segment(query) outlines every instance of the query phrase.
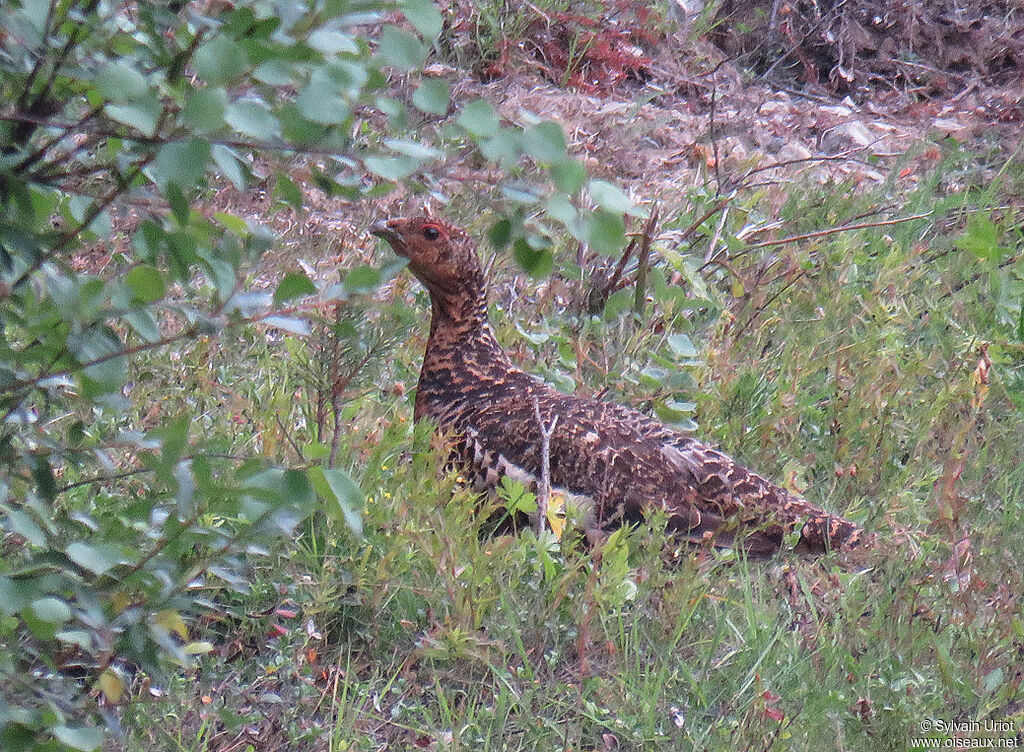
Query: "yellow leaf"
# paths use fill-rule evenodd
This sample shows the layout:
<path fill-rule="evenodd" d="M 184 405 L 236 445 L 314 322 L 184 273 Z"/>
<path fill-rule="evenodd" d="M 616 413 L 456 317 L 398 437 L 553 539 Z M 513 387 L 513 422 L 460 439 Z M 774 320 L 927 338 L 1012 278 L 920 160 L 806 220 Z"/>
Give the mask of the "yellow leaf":
<path fill-rule="evenodd" d="M 549 525 L 556 538 L 560 540 L 564 531 L 565 525 L 565 498 L 561 493 L 552 492 L 549 496 L 546 517 Z"/>
<path fill-rule="evenodd" d="M 178 612 L 171 610 L 165 610 L 157 613 L 154 617 L 154 623 L 169 633 L 175 633 L 184 640 L 188 640 L 188 634 L 187 627 L 182 617 Z"/>
<path fill-rule="evenodd" d="M 111 604 L 115 614 L 121 614 L 126 609 L 127 609 L 131 602 L 129 595 L 123 591 L 117 591 L 111 597 Z"/>
<path fill-rule="evenodd" d="M 121 679 L 110 669 L 106 669 L 100 676 L 98 680 L 98 684 L 101 691 L 109 702 L 115 704 L 119 702 L 124 690 L 124 685 Z"/>

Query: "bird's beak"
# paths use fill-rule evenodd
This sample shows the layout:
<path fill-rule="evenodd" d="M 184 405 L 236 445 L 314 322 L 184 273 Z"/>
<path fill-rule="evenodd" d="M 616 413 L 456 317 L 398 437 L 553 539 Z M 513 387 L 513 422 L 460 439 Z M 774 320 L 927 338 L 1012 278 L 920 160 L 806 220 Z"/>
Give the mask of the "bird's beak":
<path fill-rule="evenodd" d="M 370 231 L 372 234 L 383 239 L 389 243 L 396 252 L 399 252 L 403 245 L 401 236 L 389 226 L 388 220 L 379 220 L 371 226 Z"/>

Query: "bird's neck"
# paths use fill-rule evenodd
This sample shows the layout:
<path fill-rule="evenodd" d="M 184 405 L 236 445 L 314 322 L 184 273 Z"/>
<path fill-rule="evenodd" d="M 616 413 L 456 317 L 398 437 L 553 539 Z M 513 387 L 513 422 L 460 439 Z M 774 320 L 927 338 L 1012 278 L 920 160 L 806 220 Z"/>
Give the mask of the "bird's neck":
<path fill-rule="evenodd" d="M 431 290 L 432 314 L 425 366 L 438 356 L 446 356 L 453 351 L 471 352 L 478 356 L 488 355 L 503 362 L 508 360 L 496 338 L 488 318 L 486 293 L 481 284 L 479 289 L 465 290 L 452 294 Z"/>
<path fill-rule="evenodd" d="M 510 374 L 518 372 L 498 342 L 488 319 L 485 294 L 450 296 L 431 291 L 432 313 L 430 332 L 420 376 L 416 401 L 415 418 L 430 416 L 446 428 L 461 427 L 463 414 L 467 407 L 492 388 L 507 381 Z"/>

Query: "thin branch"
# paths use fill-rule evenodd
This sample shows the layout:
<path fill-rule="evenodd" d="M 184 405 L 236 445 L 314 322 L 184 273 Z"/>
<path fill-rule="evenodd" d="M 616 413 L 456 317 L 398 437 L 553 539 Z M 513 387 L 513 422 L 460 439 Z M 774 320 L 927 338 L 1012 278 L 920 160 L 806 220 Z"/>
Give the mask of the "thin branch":
<path fill-rule="evenodd" d="M 854 230 L 878 227 L 889 226 L 930 217 L 934 212 L 926 212 L 921 214 L 911 215 L 890 220 L 850 224 L 787 237 L 779 239 L 762 241 L 748 245 L 746 251 L 758 248 L 776 246 L 809 239 L 817 238 Z"/>
<path fill-rule="evenodd" d="M 724 228 L 729 212 L 729 208 L 725 207 L 722 213 L 709 246 L 705 255 L 704 266 L 708 265 L 716 255 L 716 248 Z"/>
<path fill-rule="evenodd" d="M 813 162 L 846 161 L 862 164 L 868 164 L 865 160 L 851 159 L 849 155 L 864 151 L 867 147 L 858 147 L 835 155 L 814 156 L 784 160 L 756 166 L 749 169 L 738 182 L 741 186 L 748 179 L 757 173 L 777 168 L 799 164 Z"/>
<path fill-rule="evenodd" d="M 275 420 L 280 430 L 288 443 L 301 461 L 306 463 L 306 460 L 301 449 L 297 444 L 295 440 L 283 423 L 279 415 L 275 412 Z"/>
<path fill-rule="evenodd" d="M 550 440 L 559 418 L 557 414 L 553 416 L 549 424 L 545 424 L 541 417 L 538 398 L 534 396 L 532 400 L 534 416 L 540 430 L 541 438 L 541 474 L 537 491 L 537 511 L 536 532 L 538 536 L 544 531 L 550 495 Z"/>
<path fill-rule="evenodd" d="M 45 61 L 48 59 L 48 55 L 38 55 L 32 69 L 27 78 L 18 100 L 17 105 L 19 109 L 25 109 L 32 89 Z M 49 36 L 49 32 L 57 0 L 51 0 L 47 12 L 42 33 L 40 38 L 45 39 Z"/>
<path fill-rule="evenodd" d="M 153 155 L 147 155 L 121 180 L 120 184 L 110 191 L 104 198 L 92 205 L 80 223 L 74 227 L 67 230 L 59 235 L 50 248 L 39 256 L 11 285 L 11 289 L 16 289 L 23 284 L 46 263 L 51 260 L 62 251 L 122 194 L 126 191 L 132 181 L 137 177 L 153 158 Z"/>
<path fill-rule="evenodd" d="M 60 133 L 56 135 L 27 156 L 13 168 L 14 172 L 20 174 L 29 168 L 41 159 L 52 149 L 63 140 L 73 133 L 81 130 L 83 126 L 102 112 L 104 104 L 97 104 L 76 122 L 69 123 L 60 129 Z"/>
<path fill-rule="evenodd" d="M 762 303 L 755 308 L 744 322 L 736 331 L 733 336 L 737 341 L 753 321 L 777 299 L 798 281 L 806 275 L 806 270 L 801 269 L 785 284 Z"/>
<path fill-rule="evenodd" d="M 722 180 L 720 170 L 720 159 L 716 128 L 716 102 L 717 86 L 713 85 L 711 90 L 709 120 L 709 135 L 712 145 L 714 164 L 714 171 L 716 182 L 716 195 L 721 195 L 722 191 Z"/>
<path fill-rule="evenodd" d="M 280 139 L 266 140 L 249 140 L 212 136 L 208 136 L 203 139 L 211 144 L 256 151 L 272 151 L 315 156 L 350 156 L 354 153 L 349 149 L 345 149 L 293 144 Z M 187 143 L 193 140 L 193 136 L 147 136 L 143 134 L 125 134 L 121 128 L 95 128 L 89 130 L 87 134 L 104 138 L 117 138 L 125 142 L 153 146 L 159 146 L 175 143 Z M 72 122 L 55 120 L 44 117 L 38 117 L 24 113 L 0 113 L 0 122 L 27 123 L 55 129 L 74 128 L 76 124 Z"/>
<path fill-rule="evenodd" d="M 943 301 L 959 292 L 964 288 L 978 281 L 993 270 L 989 269 L 982 272 L 978 272 L 967 279 L 957 283 L 948 291 L 939 298 Z M 1024 253 L 1018 253 L 1009 257 L 998 264 L 996 269 L 1003 269 L 1016 263 L 1024 257 Z"/>
<path fill-rule="evenodd" d="M 59 487 L 55 491 L 55 496 L 80 487 L 102 483 L 107 483 L 147 473 L 156 472 L 155 468 L 146 467 L 142 468 L 135 468 L 117 473 L 111 474 L 94 476 Z M 186 455 L 179 457 L 181 461 L 193 459 L 198 456 L 239 461 L 243 461 L 249 458 L 237 455 L 222 453 L 204 453 L 200 455 Z"/>
<path fill-rule="evenodd" d="M 60 376 L 70 375 L 117 358 L 127 357 L 139 353 L 159 348 L 172 343 L 194 336 L 200 332 L 199 325 L 193 325 L 181 330 L 174 334 L 154 342 L 149 342 L 122 349 L 91 360 L 75 364 L 66 368 L 50 372 L 44 372 L 32 378 L 12 382 L 0 388 L 0 394 L 17 392 L 23 389 L 36 387 L 43 381 Z"/>
<path fill-rule="evenodd" d="M 638 314 L 642 313 L 646 299 L 646 290 L 647 276 L 650 260 L 650 251 L 654 235 L 658 227 L 659 211 L 657 205 L 652 207 L 651 213 L 643 229 L 640 242 L 640 250 L 638 254 L 638 267 L 636 275 L 633 310 Z"/>

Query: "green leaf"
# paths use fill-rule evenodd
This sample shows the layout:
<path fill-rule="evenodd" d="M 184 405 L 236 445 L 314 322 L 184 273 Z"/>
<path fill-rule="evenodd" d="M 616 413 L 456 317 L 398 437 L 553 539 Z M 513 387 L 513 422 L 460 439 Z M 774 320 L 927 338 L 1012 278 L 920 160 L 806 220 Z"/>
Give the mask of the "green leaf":
<path fill-rule="evenodd" d="M 163 144 L 158 152 L 152 168 L 157 183 L 165 187 L 169 183 L 175 183 L 183 190 L 192 189 L 203 178 L 211 155 L 210 143 L 197 138 L 187 142 L 175 142 Z"/>
<path fill-rule="evenodd" d="M 134 100 L 144 98 L 149 92 L 149 87 L 145 76 L 135 68 L 121 61 L 109 64 L 98 73 L 94 82 L 97 89 L 105 98 L 117 102 Z"/>
<path fill-rule="evenodd" d="M 479 98 L 464 105 L 460 114 L 457 119 L 458 124 L 478 138 L 490 138 L 498 134 L 500 123 L 498 117 L 491 105 Z"/>
<path fill-rule="evenodd" d="M 421 162 L 440 158 L 443 154 L 438 150 L 413 141 L 401 139 L 389 139 L 384 142 L 387 147 L 399 153 L 413 158 Z"/>
<path fill-rule="evenodd" d="M 216 212 L 214 217 L 224 228 L 240 237 L 244 237 L 248 235 L 250 231 L 247 223 L 241 218 L 235 215 L 224 212 Z"/>
<path fill-rule="evenodd" d="M 133 311 L 124 315 L 124 319 L 135 332 L 145 341 L 151 343 L 157 342 L 161 339 L 161 335 L 158 323 L 152 311 L 148 309 Z"/>
<path fill-rule="evenodd" d="M 998 261 L 1008 249 L 999 245 L 1000 229 L 986 214 L 976 214 L 968 222 L 966 232 L 955 241 L 956 245 L 962 249 L 970 252 L 982 259 L 989 261 Z"/>
<path fill-rule="evenodd" d="M 421 160 L 406 156 L 386 157 L 372 155 L 364 158 L 364 166 L 372 173 L 388 180 L 401 180 L 413 174 L 421 166 Z"/>
<path fill-rule="evenodd" d="M 97 575 L 101 575 L 119 564 L 125 563 L 116 546 L 108 544 L 88 544 L 80 541 L 71 543 L 66 547 L 65 552 L 71 560 Z"/>
<path fill-rule="evenodd" d="M 36 617 L 45 622 L 59 624 L 69 621 L 72 615 L 71 609 L 65 601 L 54 597 L 45 597 L 33 601 L 29 606 Z"/>
<path fill-rule="evenodd" d="M 83 752 L 92 752 L 100 747 L 103 741 L 103 729 L 87 727 L 73 727 L 58 725 L 53 728 L 53 733 L 57 740 L 71 748 Z"/>
<path fill-rule="evenodd" d="M 341 517 L 352 532 L 361 537 L 363 533 L 362 511 L 364 502 L 364 494 L 358 485 L 345 471 L 335 468 L 312 468 L 310 472 L 310 480 L 316 490 L 324 497 L 335 502 L 335 506 L 329 508 L 329 512 L 334 513 L 340 512 Z"/>
<path fill-rule="evenodd" d="M 412 103 L 420 110 L 427 113 L 439 115 L 447 114 L 450 102 L 450 87 L 447 81 L 440 79 L 426 79 L 412 95 Z"/>
<path fill-rule="evenodd" d="M 186 655 L 197 655 L 209 653 L 214 649 L 213 643 L 206 641 L 195 641 L 188 643 L 181 648 Z"/>
<path fill-rule="evenodd" d="M 72 347 L 79 362 L 92 364 L 83 369 L 83 374 L 94 383 L 90 387 L 94 393 L 109 393 L 120 389 L 127 375 L 127 362 L 123 354 L 123 346 L 116 332 L 109 327 L 93 328 L 79 336 Z M 73 339 L 69 338 L 69 347 Z"/>
<path fill-rule="evenodd" d="M 362 293 L 369 292 L 377 288 L 381 282 L 381 276 L 379 270 L 370 266 L 362 265 L 353 269 L 346 275 L 343 286 L 346 291 L 354 293 Z"/>
<path fill-rule="evenodd" d="M 295 102 L 302 116 L 313 122 L 325 125 L 335 125 L 343 123 L 350 116 L 350 108 L 346 100 L 338 94 L 336 85 L 323 70 L 318 69 L 313 74 L 309 82 L 298 95 Z"/>
<path fill-rule="evenodd" d="M 324 140 L 330 133 L 329 127 L 316 123 L 302 115 L 296 103 L 292 101 L 284 104 L 277 112 L 277 117 L 281 126 L 283 139 L 293 144 L 313 144 Z M 343 135 L 336 129 L 333 135 L 338 136 Z"/>
<path fill-rule="evenodd" d="M 12 509 L 7 512 L 4 527 L 24 538 L 31 544 L 38 547 L 43 547 L 46 543 L 46 535 L 28 512 L 20 509 Z"/>
<path fill-rule="evenodd" d="M 339 53 L 359 54 L 359 47 L 352 37 L 339 31 L 321 28 L 311 33 L 307 39 L 309 46 L 322 53 L 331 55 Z"/>
<path fill-rule="evenodd" d="M 630 309 L 633 303 L 634 291 L 628 287 L 616 291 L 608 298 L 603 313 L 604 320 L 611 320 L 616 318 L 625 311 Z"/>
<path fill-rule="evenodd" d="M 431 0 L 399 0 L 399 6 L 407 20 L 426 38 L 430 40 L 436 39 L 442 31 L 443 25 L 443 18 L 439 10 Z"/>
<path fill-rule="evenodd" d="M 1018 318 L 1016 330 L 1017 341 L 1024 342 L 1024 298 L 1022 298 L 1020 305 L 1020 310 L 1018 314 Z"/>
<path fill-rule="evenodd" d="M 511 242 L 512 228 L 512 222 L 507 218 L 502 218 L 493 225 L 489 231 L 489 240 L 492 246 L 497 249 L 501 249 L 507 246 Z"/>
<path fill-rule="evenodd" d="M 125 282 L 138 300 L 148 303 L 152 303 L 163 299 L 166 293 L 164 280 L 159 270 L 146 264 L 141 264 L 131 269 L 125 276 Z"/>
<path fill-rule="evenodd" d="M 522 268 L 530 275 L 536 277 L 545 277 L 551 273 L 553 266 L 553 255 L 550 250 L 546 248 L 536 249 L 530 246 L 525 238 L 517 238 L 513 245 L 513 256 Z"/>
<path fill-rule="evenodd" d="M 84 630 L 69 630 L 67 631 L 60 631 L 55 634 L 56 639 L 67 644 L 72 644 L 77 646 L 83 650 L 87 651 L 92 649 L 92 641 L 90 633 Z"/>
<path fill-rule="evenodd" d="M 301 336 L 305 336 L 309 334 L 311 330 L 309 322 L 305 320 L 292 317 L 280 316 L 270 316 L 262 319 L 263 324 L 270 326 Z"/>
<path fill-rule="evenodd" d="M 172 214 L 181 227 L 186 227 L 190 221 L 191 213 L 191 208 L 188 200 L 185 196 L 179 185 L 175 182 L 171 182 L 167 184 L 164 192 L 170 206 Z"/>
<path fill-rule="evenodd" d="M 514 172 L 522 149 L 522 140 L 520 131 L 510 128 L 499 128 L 498 133 L 493 137 L 485 139 L 477 138 L 478 146 L 486 158 L 498 163 L 501 168 L 507 172 Z"/>
<path fill-rule="evenodd" d="M 602 208 L 614 214 L 630 214 L 636 216 L 645 216 L 645 211 L 639 207 L 618 187 L 606 181 L 600 180 L 592 180 L 588 185 L 588 191 L 592 199 Z"/>
<path fill-rule="evenodd" d="M 253 71 L 252 76 L 258 81 L 276 87 L 291 85 L 293 83 L 292 68 L 292 64 L 286 60 L 276 59 L 272 59 L 258 65 Z"/>
<path fill-rule="evenodd" d="M 223 144 L 217 144 L 212 147 L 211 152 L 213 159 L 223 176 L 229 179 L 236 188 L 241 191 L 246 187 L 246 177 L 242 162 L 237 156 L 233 149 Z"/>
<path fill-rule="evenodd" d="M 303 194 L 298 185 L 290 179 L 283 173 L 277 173 L 274 192 L 281 197 L 291 206 L 297 210 L 301 210 L 303 205 Z"/>
<path fill-rule="evenodd" d="M 248 58 L 245 51 L 237 43 L 223 35 L 219 35 L 197 49 L 193 57 L 193 65 L 198 75 L 211 84 L 220 84 L 227 83 L 243 73 L 248 66 Z"/>
<path fill-rule="evenodd" d="M 551 165 L 549 170 L 552 181 L 559 190 L 570 195 L 575 195 L 581 190 L 586 179 L 586 170 L 579 162 L 573 159 L 565 159 Z"/>
<path fill-rule="evenodd" d="M 262 140 L 273 140 L 279 138 L 281 134 L 280 124 L 263 102 L 253 99 L 243 99 L 232 103 L 228 106 L 225 117 L 226 122 L 233 128 L 243 134 Z"/>
<path fill-rule="evenodd" d="M 678 356 L 682 358 L 694 358 L 698 356 L 698 351 L 688 336 L 682 333 L 676 333 L 671 335 L 667 339 L 667 343 L 672 351 Z"/>
<path fill-rule="evenodd" d="M 227 105 L 227 94 L 223 88 L 215 87 L 209 87 L 204 89 L 192 90 L 181 112 L 181 120 L 197 131 L 203 133 L 214 132 L 224 127 L 225 123 L 224 117 Z"/>
<path fill-rule="evenodd" d="M 154 97 L 149 97 L 123 104 L 108 104 L 104 107 L 104 111 L 111 119 L 136 129 L 145 135 L 151 137 L 155 135 L 156 129 L 163 110 L 161 103 Z"/>
<path fill-rule="evenodd" d="M 523 144 L 527 154 L 537 162 L 552 164 L 556 164 L 564 160 L 567 154 L 567 147 L 565 137 L 560 126 L 552 121 L 545 121 L 525 129 L 523 136 Z"/>
<path fill-rule="evenodd" d="M 284 302 L 289 300 L 314 294 L 317 292 L 317 288 L 305 273 L 301 272 L 291 272 L 286 274 L 277 287 L 274 293 L 274 302 L 276 306 L 280 306 Z"/>
<path fill-rule="evenodd" d="M 546 203 L 546 214 L 567 227 L 573 227 L 578 223 L 579 217 L 576 209 L 564 194 L 555 194 L 550 197 Z"/>
<path fill-rule="evenodd" d="M 379 40 L 378 53 L 385 63 L 390 66 L 399 69 L 406 70 L 420 67 L 426 58 L 426 51 L 422 43 L 414 36 L 394 26 L 384 25 Z"/>
<path fill-rule="evenodd" d="M 622 217 L 619 213 L 613 214 L 600 210 L 593 213 L 587 222 L 587 243 L 601 254 L 614 254 L 623 248 L 625 244 L 625 225 Z"/>

